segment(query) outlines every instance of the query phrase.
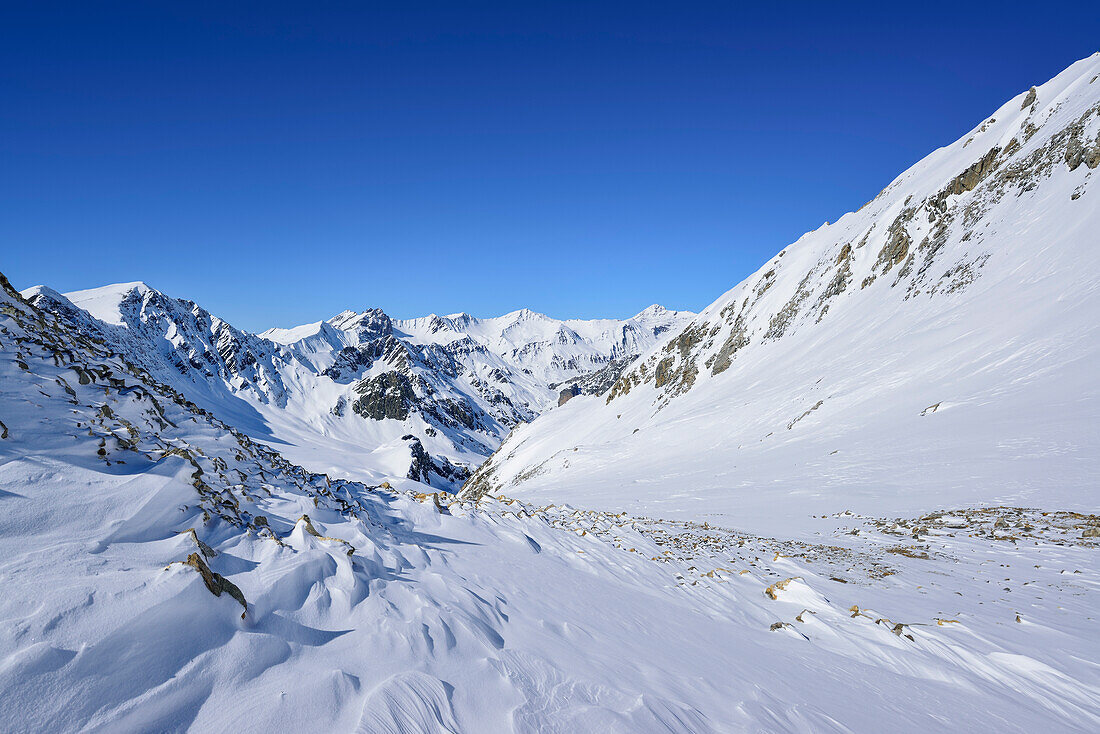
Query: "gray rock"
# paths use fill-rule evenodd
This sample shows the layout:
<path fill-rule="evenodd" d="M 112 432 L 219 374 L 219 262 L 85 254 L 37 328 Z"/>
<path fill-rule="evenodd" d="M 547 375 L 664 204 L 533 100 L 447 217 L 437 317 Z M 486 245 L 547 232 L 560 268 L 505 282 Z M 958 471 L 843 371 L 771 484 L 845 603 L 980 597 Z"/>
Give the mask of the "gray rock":
<path fill-rule="evenodd" d="M 573 398 L 580 394 L 580 389 L 576 386 L 571 386 L 560 391 L 558 401 L 558 405 L 559 407 L 563 405 Z"/>

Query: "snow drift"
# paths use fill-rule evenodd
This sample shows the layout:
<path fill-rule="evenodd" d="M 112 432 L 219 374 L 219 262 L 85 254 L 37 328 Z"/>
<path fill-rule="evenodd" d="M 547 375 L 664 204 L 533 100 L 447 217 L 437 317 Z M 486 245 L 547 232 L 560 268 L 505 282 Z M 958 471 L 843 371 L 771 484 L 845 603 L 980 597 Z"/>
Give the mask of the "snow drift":
<path fill-rule="evenodd" d="M 299 388 L 283 360 L 312 364 L 345 353 L 349 370 L 367 369 L 358 346 L 422 328 L 370 316 L 260 337 L 240 333 L 187 302 L 166 303 L 138 284 L 98 297 L 35 290 L 27 301 L 0 275 L 0 731 L 94 731 L 629 732 L 1048 730 L 1091 732 L 1100 728 L 1100 636 L 1095 635 L 1100 517 L 1085 511 L 1097 472 L 1096 393 L 1090 370 L 1097 348 L 1096 168 L 1100 61 L 1098 54 L 1005 106 L 967 138 L 918 164 L 862 210 L 805 237 L 632 367 L 602 397 L 580 395 L 516 431 L 461 497 L 373 468 L 359 481 L 302 468 L 273 446 L 310 457 L 310 442 L 277 444 L 274 418 Z M 398 462 L 408 445 L 380 443 L 370 466 Z M 488 494 L 503 489 L 550 500 L 535 502 Z"/>

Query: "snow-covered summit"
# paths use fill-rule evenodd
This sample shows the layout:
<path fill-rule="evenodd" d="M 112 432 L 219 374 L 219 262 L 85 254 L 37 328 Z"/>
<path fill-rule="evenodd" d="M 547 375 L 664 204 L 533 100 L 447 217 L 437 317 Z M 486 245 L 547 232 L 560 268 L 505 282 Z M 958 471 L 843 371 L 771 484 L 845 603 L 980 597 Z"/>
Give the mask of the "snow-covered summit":
<path fill-rule="evenodd" d="M 142 281 L 126 282 L 72 292 L 66 295 L 69 301 L 86 311 L 94 317 L 109 324 L 126 325 L 120 304 L 129 301 L 140 300 L 155 290 Z"/>
<path fill-rule="evenodd" d="M 281 344 L 288 345 L 317 335 L 329 329 L 333 329 L 329 323 L 324 321 L 320 321 L 289 328 L 271 328 L 258 334 L 262 337 Z"/>

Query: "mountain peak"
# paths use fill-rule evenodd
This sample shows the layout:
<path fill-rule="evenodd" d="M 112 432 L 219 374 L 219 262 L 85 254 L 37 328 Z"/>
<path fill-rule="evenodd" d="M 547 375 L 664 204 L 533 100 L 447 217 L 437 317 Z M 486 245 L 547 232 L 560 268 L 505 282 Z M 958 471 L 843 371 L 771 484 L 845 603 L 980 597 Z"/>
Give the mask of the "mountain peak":
<path fill-rule="evenodd" d="M 320 321 L 289 328 L 271 328 L 259 334 L 260 337 L 279 344 L 289 345 L 319 334 L 324 335 L 336 330 L 328 321 Z"/>
<path fill-rule="evenodd" d="M 641 311 L 634 316 L 633 319 L 642 319 L 646 317 L 659 316 L 663 316 L 670 313 L 675 313 L 658 304 L 654 303 Z"/>
<path fill-rule="evenodd" d="M 28 301 L 32 300 L 36 297 L 41 296 L 51 300 L 66 300 L 64 296 L 55 290 L 45 285 L 36 285 L 25 289 L 20 292 L 21 296 Z"/>
<path fill-rule="evenodd" d="M 161 293 L 141 280 L 131 282 L 119 283 L 88 289 L 69 292 L 63 295 L 75 305 L 83 309 L 99 320 L 116 325 L 124 325 L 125 321 L 121 315 L 120 305 L 136 292 L 143 299 L 148 293 Z"/>
<path fill-rule="evenodd" d="M 355 328 L 356 326 L 365 322 L 379 322 L 383 320 L 388 321 L 389 317 L 381 308 L 375 307 L 371 307 L 362 311 L 346 310 L 327 320 L 327 323 L 340 330 L 347 330 Z"/>
<path fill-rule="evenodd" d="M 549 320 L 549 317 L 542 313 L 533 311 L 526 307 L 515 311 L 507 313 L 502 318 L 517 321 L 538 320 Z"/>

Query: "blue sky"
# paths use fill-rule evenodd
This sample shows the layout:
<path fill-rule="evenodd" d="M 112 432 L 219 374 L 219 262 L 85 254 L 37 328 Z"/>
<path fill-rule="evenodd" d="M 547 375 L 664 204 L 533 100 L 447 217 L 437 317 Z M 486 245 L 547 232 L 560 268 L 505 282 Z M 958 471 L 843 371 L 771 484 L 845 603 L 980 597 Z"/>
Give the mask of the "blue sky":
<path fill-rule="evenodd" d="M 960 136 L 1006 100 L 1097 50 L 1100 7 L 1096 3 L 867 5 L 696 3 L 228 3 L 34 3 L 0 7 L 0 268 L 19 288 L 42 282 L 63 291 L 134 279 L 194 300 L 242 328 L 257 330 L 324 319 L 346 308 L 377 306 L 398 317 L 461 311 L 487 316 L 527 307 L 561 317 L 626 317 L 654 302 L 694 311 L 706 305 L 804 232 L 863 204 L 910 164 Z"/>

